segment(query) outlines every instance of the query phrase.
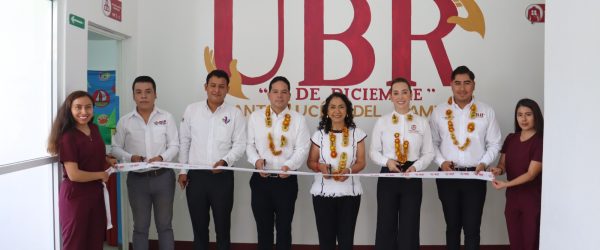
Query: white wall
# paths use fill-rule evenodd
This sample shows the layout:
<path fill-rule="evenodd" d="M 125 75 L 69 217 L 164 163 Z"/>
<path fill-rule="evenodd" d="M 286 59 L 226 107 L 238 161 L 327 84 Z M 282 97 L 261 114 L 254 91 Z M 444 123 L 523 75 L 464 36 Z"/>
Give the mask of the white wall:
<path fill-rule="evenodd" d="M 69 93 L 75 90 L 85 90 L 87 87 L 87 78 L 88 62 L 87 58 L 88 48 L 88 35 L 89 21 L 108 29 L 129 36 L 130 38 L 122 42 L 122 62 L 123 80 L 128 82 L 134 79 L 132 76 L 136 74 L 136 60 L 129 60 L 137 55 L 135 43 L 136 39 L 137 21 L 137 0 L 128 0 L 122 1 L 122 21 L 120 22 L 105 16 L 102 11 L 101 1 L 90 3 L 86 1 L 67 0 L 57 1 L 58 7 L 58 21 L 57 25 L 58 37 L 58 72 L 59 91 L 58 89 L 59 100 L 63 100 Z M 74 14 L 85 19 L 86 21 L 85 29 L 80 29 L 69 24 L 68 20 L 69 14 Z"/>
<path fill-rule="evenodd" d="M 99 4 L 90 4 L 84 1 L 59 0 L 59 82 L 65 87 L 59 90 L 59 97 L 77 89 L 85 89 L 87 62 L 87 31 L 69 25 L 67 21 L 68 14 L 72 13 L 105 27 L 131 37 L 123 42 L 122 66 L 123 78 L 117 91 L 121 97 L 130 96 L 129 84 L 135 76 L 144 74 L 153 76 L 158 82 L 158 105 L 180 118 L 186 105 L 205 98 L 202 86 L 206 73 L 202 56 L 204 45 L 213 48 L 212 1 L 195 1 L 167 4 L 163 1 L 149 0 L 140 4 L 135 0 L 123 0 L 123 22 L 118 22 L 104 16 Z M 443 40 L 453 67 L 464 64 L 470 66 L 477 74 L 477 98 L 484 100 L 495 108 L 504 134 L 512 130 L 513 105 L 522 97 L 530 97 L 543 104 L 543 64 L 543 24 L 532 25 L 524 18 L 525 7 L 536 1 L 500 2 L 479 1 L 486 19 L 486 36 L 483 40 L 478 34 L 467 32 L 457 27 Z M 236 17 L 234 21 L 234 56 L 240 60 L 239 69 L 249 74 L 259 74 L 271 65 L 274 56 L 272 24 L 276 1 L 252 2 L 234 1 Z M 371 77 L 357 87 L 376 87 L 390 78 L 390 37 L 388 28 L 390 24 L 389 2 L 371 2 L 372 26 L 365 35 L 376 48 L 377 63 Z M 286 1 L 286 54 L 279 74 L 288 76 L 294 83 L 302 80 L 303 36 L 303 1 Z M 450 90 L 441 86 L 428 50 L 423 42 L 414 42 L 412 46 L 413 56 L 413 77 L 423 89 L 436 87 L 437 91 L 414 104 L 427 107 L 443 101 L 450 95 Z M 250 194 L 247 174 L 237 174 L 232 236 L 233 242 L 256 242 L 254 221 L 250 209 Z M 444 244 L 444 220 L 433 181 L 425 181 L 422 211 L 421 243 L 427 245 Z M 507 240 L 503 216 L 504 193 L 489 189 L 482 226 L 482 244 L 506 244 Z M 317 237 L 309 192 L 310 178 L 301 178 L 299 196 L 293 228 L 294 244 L 317 244 Z M 364 180 L 366 192 L 363 198 L 356 234 L 356 244 L 372 244 L 374 240 L 376 179 Z M 426 33 L 439 22 L 436 7 L 430 2 L 413 1 L 413 33 Z M 348 23 L 351 9 L 345 1 L 326 1 L 326 32 L 341 32 Z M 176 240 L 189 241 L 193 239 L 185 198 L 178 190 L 175 201 L 174 229 Z M 327 77 L 341 76 L 349 63 L 344 47 L 328 41 L 326 48 Z M 241 105 L 264 104 L 267 98 L 257 94 L 257 89 L 267 85 L 262 84 L 254 86 L 244 86 L 245 93 L 250 93 L 251 101 L 245 101 L 229 96 L 228 101 Z M 381 115 L 391 110 L 391 105 L 385 101 L 358 102 L 376 105 Z M 357 118 L 358 125 L 367 131 L 371 129 L 374 118 Z M 134 107 L 130 98 L 121 98 L 121 112 L 128 112 Z M 296 105 L 311 105 L 310 101 L 292 101 Z M 379 168 L 370 164 L 367 171 L 374 172 Z M 316 126 L 316 118 L 308 120 L 311 127 Z M 323 88 L 323 99 L 330 89 Z M 465 17 L 465 10 L 461 7 L 459 14 Z M 259 24 L 267 26 L 259 30 Z M 251 167 L 242 162 L 240 166 Z"/>
<path fill-rule="evenodd" d="M 163 1 L 145 1 L 141 5 L 135 0 L 123 1 L 123 22 L 118 22 L 103 16 L 100 6 L 83 1 L 59 0 L 59 82 L 65 87 L 58 91 L 61 97 L 75 89 L 85 89 L 87 64 L 87 31 L 69 25 L 67 21 L 68 14 L 72 13 L 105 27 L 132 37 L 122 42 L 122 84 L 116 87 L 121 99 L 121 112 L 128 112 L 134 107 L 130 97 L 129 84 L 135 76 L 145 74 L 154 77 L 158 83 L 158 105 L 180 118 L 186 105 L 206 98 L 202 86 L 206 73 L 202 56 L 204 45 L 213 48 L 212 1 L 196 1 L 168 4 Z M 543 81 L 543 24 L 531 24 L 524 18 L 525 7 L 535 1 L 503 2 L 479 1 L 486 19 L 486 36 L 483 40 L 478 34 L 467 32 L 457 27 L 443 40 L 453 67 L 463 64 L 470 66 L 477 75 L 476 97 L 494 106 L 504 135 L 512 130 L 513 105 L 522 97 L 530 97 L 544 104 L 542 91 Z M 240 60 L 239 69 L 250 74 L 259 74 L 271 65 L 270 60 L 274 57 L 272 23 L 276 1 L 254 2 L 234 1 L 236 17 L 234 21 L 234 56 Z M 389 2 L 371 2 L 372 26 L 366 36 L 376 48 L 377 63 L 371 77 L 358 87 L 376 87 L 390 78 L 389 36 Z M 294 83 L 302 80 L 303 36 L 303 6 L 301 1 L 286 1 L 286 54 L 279 74 L 288 76 Z M 451 94 L 447 88 L 441 87 L 428 50 L 423 42 L 414 42 L 412 46 L 413 56 L 413 79 L 418 80 L 421 88 L 436 88 L 438 92 L 426 96 L 414 104 L 427 107 L 443 101 Z M 249 208 L 250 196 L 247 174 L 237 174 L 232 236 L 233 242 L 256 242 L 254 219 Z M 435 186 L 432 181 L 425 181 L 422 210 L 421 243 L 427 245 L 444 244 L 444 221 Z M 506 244 L 507 238 L 503 215 L 504 193 L 489 188 L 482 226 L 482 244 Z M 310 178 L 300 178 L 300 191 L 293 228 L 295 244 L 317 244 L 315 223 L 308 189 L 311 183 Z M 356 244 L 372 244 L 374 240 L 376 179 L 364 179 L 365 189 L 356 234 Z M 413 33 L 426 33 L 439 22 L 435 6 L 429 2 L 413 1 Z M 174 227 L 176 240 L 189 241 L 193 238 L 184 194 L 177 190 L 175 204 Z M 347 3 L 326 1 L 326 32 L 340 32 L 348 24 L 350 9 Z M 327 77 L 341 76 L 349 57 L 342 47 L 327 41 L 326 51 Z M 245 93 L 250 93 L 251 101 L 245 101 L 229 96 L 227 101 L 242 105 L 265 104 L 267 99 L 257 94 L 257 87 L 267 87 L 262 84 L 254 86 L 244 86 Z M 357 102 L 376 105 L 381 115 L 391 110 L 391 105 L 385 101 Z M 371 129 L 374 118 L 357 118 L 358 125 L 367 131 Z M 310 101 L 292 101 L 296 105 L 311 105 Z M 374 172 L 379 168 L 370 164 L 367 171 Z M 308 124 L 314 128 L 317 121 L 313 117 Z M 266 27 L 260 31 L 254 21 Z M 330 89 L 323 88 L 323 99 Z M 334 58 L 341 64 L 333 68 Z M 458 13 L 464 17 L 465 11 L 461 8 Z M 240 162 L 240 166 L 251 167 L 246 163 Z M 263 8 L 259 13 L 256 4 Z M 157 238 L 153 232 L 150 238 Z"/>
<path fill-rule="evenodd" d="M 598 78 L 600 51 L 600 29 L 598 29 L 600 3 L 596 1 L 581 0 L 571 1 L 548 1 L 548 9 L 545 52 L 545 94 L 546 100 L 542 205 L 541 236 L 540 249 L 598 249 L 600 245 L 598 222 L 600 222 L 600 199 L 597 192 L 598 185 L 597 168 L 598 143 L 600 136 L 598 110 L 600 106 Z"/>
<path fill-rule="evenodd" d="M 597 182 L 594 175 L 585 173 L 593 171 L 594 164 L 589 156 L 595 154 L 595 144 L 600 138 L 596 125 L 598 118 L 594 115 L 587 115 L 585 120 L 578 118 L 588 114 L 597 114 L 598 100 L 595 95 L 599 89 L 596 75 L 598 63 L 594 60 L 600 56 L 600 33 L 596 27 L 600 20 L 596 12 L 600 7 L 596 1 L 575 0 L 571 1 L 548 1 L 547 9 L 546 58 L 545 93 L 540 93 L 543 77 L 538 76 L 543 69 L 542 63 L 532 63 L 523 68 L 518 63 L 530 55 L 542 59 L 543 25 L 531 25 L 529 29 L 519 26 L 521 30 L 505 22 L 505 18 L 516 23 L 523 14 L 524 7 L 534 1 L 523 3 L 507 12 L 502 12 L 505 2 L 480 2 L 490 26 L 501 31 L 496 39 L 503 42 L 492 45 L 470 44 L 451 53 L 457 64 L 463 63 L 472 66 L 478 75 L 477 96 L 496 107 L 503 132 L 511 131 L 511 109 L 517 99 L 523 96 L 529 96 L 545 104 L 546 127 L 541 245 L 541 249 L 590 249 L 600 245 L 596 225 L 599 220 L 600 202 L 592 193 Z M 132 37 L 124 42 L 123 66 L 126 72 L 125 82 L 130 82 L 137 73 L 138 62 L 142 64 L 140 73 L 152 75 L 159 83 L 158 104 L 180 117 L 186 104 L 205 98 L 201 88 L 205 71 L 202 63 L 201 48 L 210 42 L 199 23 L 212 21 L 197 14 L 206 9 L 197 1 L 183 5 L 171 4 L 165 6 L 163 1 L 146 1 L 139 7 L 136 0 L 123 1 L 123 22 L 119 23 L 103 16 L 99 6 L 83 1 L 59 0 L 59 82 L 63 87 L 60 96 L 73 90 L 85 88 L 86 71 L 87 31 L 70 26 L 66 20 L 70 12 Z M 254 224 L 249 208 L 248 176 L 237 174 L 236 199 L 233 219 L 236 224 L 233 231 L 233 241 L 238 242 L 254 242 Z M 434 186 L 425 181 L 422 226 L 422 244 L 441 244 L 443 240 L 443 219 Z M 507 243 L 503 219 L 503 194 L 489 189 L 482 230 L 482 244 Z M 309 181 L 303 180 L 294 223 L 294 243 L 316 243 L 316 237 L 311 206 L 307 192 Z M 357 231 L 357 244 L 372 243 L 374 219 L 374 181 L 365 180 L 366 192 L 361 209 Z M 192 236 L 184 198 L 178 194 L 176 200 L 175 231 L 177 240 L 191 240 Z M 493 49 L 504 48 L 503 43 L 512 48 L 516 46 L 523 49 L 495 54 Z M 122 112 L 132 109 L 132 103 L 123 98 Z M 443 101 L 441 96 L 428 101 L 432 103 Z M 287 13 L 293 12 L 298 5 L 286 8 Z M 144 39 L 136 37 L 138 27 Z M 535 36 L 522 36 L 528 32 L 535 32 Z M 512 83 L 519 84 L 516 88 L 505 86 Z M 290 76 L 292 70 L 279 72 Z M 430 74 L 432 70 L 423 70 L 421 74 Z M 138 10 L 143 13 L 138 24 Z M 584 134 L 570 131 L 586 131 Z M 544 95 L 548 101 L 542 101 Z"/>
<path fill-rule="evenodd" d="M 477 1 L 485 14 L 487 31 L 484 40 L 476 33 L 467 32 L 457 27 L 443 40 L 453 67 L 464 64 L 470 66 L 477 74 L 477 87 L 475 95 L 495 108 L 504 135 L 512 131 L 514 106 L 517 100 L 524 97 L 534 98 L 543 106 L 543 42 L 544 24 L 530 24 L 525 17 L 525 8 L 536 1 Z M 203 59 L 204 45 L 213 48 L 213 1 L 196 1 L 168 4 L 154 0 L 139 5 L 138 53 L 139 73 L 151 75 L 158 83 L 157 105 L 180 118 L 187 104 L 205 99 L 203 85 L 206 71 Z M 234 57 L 239 59 L 238 68 L 250 75 L 260 74 L 270 68 L 276 53 L 274 38 L 276 1 L 234 1 Z M 364 83 L 352 87 L 378 87 L 391 78 L 390 67 L 389 2 L 370 1 L 373 22 L 365 36 L 374 44 L 377 59 L 373 73 Z M 286 47 L 283 63 L 277 74 L 288 76 L 294 85 L 303 79 L 303 1 L 285 1 Z M 424 99 L 413 104 L 428 107 L 444 101 L 452 94 L 449 89 L 441 86 L 427 47 L 423 42 L 414 42 L 412 46 L 413 56 L 413 79 L 418 80 L 421 88 L 436 88 L 436 94 L 425 94 Z M 232 242 L 256 242 L 255 224 L 250 207 L 249 174 L 236 173 L 232 236 Z M 425 245 L 440 245 L 445 243 L 445 224 L 434 181 L 425 181 L 421 225 L 421 243 Z M 504 217 L 504 192 L 494 190 L 490 185 L 482 223 L 482 244 L 508 244 Z M 318 242 L 311 199 L 308 191 L 312 178 L 299 178 L 300 189 L 293 226 L 293 240 L 295 244 L 314 244 Z M 365 188 L 356 230 L 356 244 L 373 244 L 376 219 L 376 179 L 363 179 Z M 438 23 L 438 14 L 433 2 L 413 1 L 413 33 L 427 33 Z M 326 32 L 341 32 L 349 22 L 351 9 L 346 1 L 326 1 Z M 176 240 L 191 241 L 193 237 L 185 197 L 177 190 L 175 201 L 174 228 Z M 327 77 L 343 76 L 349 61 L 347 52 L 334 42 L 326 42 Z M 244 92 L 250 96 L 250 101 L 228 96 L 226 101 L 241 105 L 266 104 L 266 97 L 258 94 L 258 88 L 268 86 L 264 83 L 253 86 L 243 86 Z M 377 105 L 379 115 L 392 111 L 389 101 L 356 101 L 356 105 Z M 358 126 L 369 132 L 375 120 L 372 116 L 357 118 Z M 310 105 L 318 102 L 292 100 L 292 104 Z M 314 130 L 317 123 L 316 118 L 309 118 L 309 126 Z M 369 162 L 368 172 L 378 171 L 378 167 Z M 328 94 L 329 87 L 321 87 L 323 100 Z M 242 159 L 237 165 L 244 167 L 252 167 Z M 129 111 L 132 107 L 123 106 L 121 111 Z M 210 236 L 214 241 L 214 229 Z M 464 16 L 462 7 L 458 12 Z"/>

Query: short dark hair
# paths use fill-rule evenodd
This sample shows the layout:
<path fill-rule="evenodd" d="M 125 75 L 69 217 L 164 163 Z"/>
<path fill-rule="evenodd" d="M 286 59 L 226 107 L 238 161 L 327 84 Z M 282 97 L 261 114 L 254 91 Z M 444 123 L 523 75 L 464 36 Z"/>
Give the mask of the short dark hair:
<path fill-rule="evenodd" d="M 412 89 L 409 81 L 405 78 L 401 77 L 396 77 L 398 78 L 393 79 L 390 85 L 390 91 L 391 91 L 394 84 L 401 83 L 406 83 L 410 92 L 412 92 Z"/>
<path fill-rule="evenodd" d="M 268 89 L 270 93 L 272 86 L 275 82 L 281 81 L 284 82 L 287 86 L 288 87 L 288 91 L 291 91 L 290 83 L 288 79 L 286 77 L 282 76 L 276 76 L 270 81 Z"/>
<path fill-rule="evenodd" d="M 132 87 L 132 91 L 135 91 L 135 85 L 138 83 L 143 82 L 147 82 L 151 83 L 154 91 L 156 94 L 156 84 L 154 80 L 149 76 L 137 76 L 133 82 Z"/>
<path fill-rule="evenodd" d="M 515 108 L 514 119 L 514 124 L 515 132 L 520 132 L 523 130 L 522 129 L 519 125 L 517 119 L 517 111 L 519 107 L 525 107 L 529 108 L 533 111 L 534 119 L 534 128 L 536 132 L 543 136 L 544 124 L 544 119 L 540 108 L 538 104 L 533 100 L 526 98 L 523 99 L 519 100 Z"/>
<path fill-rule="evenodd" d="M 208 84 L 210 78 L 215 77 L 219 78 L 223 78 L 226 80 L 226 84 L 228 85 L 230 80 L 229 75 L 225 71 L 218 69 L 212 71 L 206 76 L 206 80 L 205 84 Z"/>
<path fill-rule="evenodd" d="M 451 80 L 453 80 L 455 79 L 456 75 L 461 74 L 468 74 L 471 80 L 475 80 L 475 76 L 474 74 L 468 67 L 463 65 L 464 66 L 460 66 L 453 70 L 451 77 Z"/>
<path fill-rule="evenodd" d="M 348 97 L 344 94 L 339 92 L 334 92 L 329 96 L 327 97 L 325 102 L 321 109 L 322 111 L 321 121 L 319 123 L 318 129 L 323 129 L 325 133 L 329 133 L 332 127 L 332 123 L 331 118 L 328 117 L 328 108 L 330 103 L 332 99 L 336 97 L 342 99 L 346 106 L 346 110 L 347 114 L 344 119 L 344 122 L 347 128 L 355 128 L 356 126 L 353 120 L 353 109 L 352 104 Z"/>

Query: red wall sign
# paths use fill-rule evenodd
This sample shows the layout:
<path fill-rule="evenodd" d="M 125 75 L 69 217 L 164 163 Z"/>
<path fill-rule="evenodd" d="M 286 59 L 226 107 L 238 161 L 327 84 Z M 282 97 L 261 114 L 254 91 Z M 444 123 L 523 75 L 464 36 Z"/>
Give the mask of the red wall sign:
<path fill-rule="evenodd" d="M 104 15 L 110 18 L 114 19 L 118 21 L 121 21 L 122 17 L 122 0 L 102 0 L 102 8 Z"/>

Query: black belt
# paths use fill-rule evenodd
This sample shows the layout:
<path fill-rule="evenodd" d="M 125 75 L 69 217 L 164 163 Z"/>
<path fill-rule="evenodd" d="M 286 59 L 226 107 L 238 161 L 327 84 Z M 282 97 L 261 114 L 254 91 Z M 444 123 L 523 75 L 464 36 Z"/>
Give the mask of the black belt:
<path fill-rule="evenodd" d="M 166 172 L 171 171 L 173 171 L 167 168 L 159 168 L 159 169 L 147 171 L 145 172 L 129 172 L 132 174 L 139 177 L 152 177 L 161 175 Z"/>
<path fill-rule="evenodd" d="M 454 168 L 454 171 L 475 171 L 476 169 L 476 167 L 458 167 Z"/>
<path fill-rule="evenodd" d="M 452 169 L 454 170 L 452 171 L 476 171 L 476 167 L 456 167 Z M 442 169 L 440 168 L 438 168 L 438 171 L 442 171 Z"/>
<path fill-rule="evenodd" d="M 273 173 L 265 173 L 266 175 L 264 176 L 260 174 L 262 173 L 257 172 L 253 173 L 262 178 L 280 178 L 279 174 Z"/>
<path fill-rule="evenodd" d="M 291 175 L 287 178 L 283 178 L 279 175 L 281 174 L 273 173 L 266 173 L 266 177 L 265 175 L 264 177 L 260 175 L 260 173 L 256 172 L 258 173 L 254 173 L 258 176 L 262 178 L 281 178 L 282 180 L 289 179 L 295 175 Z"/>

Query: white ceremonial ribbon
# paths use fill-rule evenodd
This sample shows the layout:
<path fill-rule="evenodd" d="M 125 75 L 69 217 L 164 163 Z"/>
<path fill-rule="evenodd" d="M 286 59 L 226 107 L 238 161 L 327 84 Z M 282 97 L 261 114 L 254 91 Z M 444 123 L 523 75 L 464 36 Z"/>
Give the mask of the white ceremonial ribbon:
<path fill-rule="evenodd" d="M 150 163 L 120 163 L 115 165 L 115 171 L 124 172 L 157 167 L 175 169 L 200 170 L 224 170 L 245 172 L 277 174 L 298 175 L 314 176 L 315 175 L 325 175 L 319 172 L 313 172 L 272 170 L 261 170 L 246 168 L 219 166 L 215 168 L 207 165 L 198 165 L 177 163 L 161 162 L 154 162 Z M 349 176 L 370 177 L 377 178 L 381 177 L 394 178 L 410 178 L 433 179 L 475 179 L 489 181 L 493 181 L 495 178 L 491 172 L 481 171 L 477 174 L 473 171 L 424 171 L 422 172 L 398 173 L 365 173 L 343 174 L 327 174 L 330 176 Z"/>
<path fill-rule="evenodd" d="M 215 168 L 211 166 L 164 162 L 153 162 L 151 163 L 142 162 L 138 163 L 120 163 L 106 170 L 110 174 L 117 172 L 126 172 L 158 167 L 162 168 L 196 170 L 224 170 L 245 172 L 277 174 L 298 175 L 310 176 L 321 175 L 325 175 L 319 172 L 308 172 L 289 170 L 291 171 L 273 170 L 262 170 L 245 168 L 233 167 L 219 166 Z M 491 172 L 480 171 L 478 175 L 473 171 L 422 171 L 424 172 L 396 173 L 365 173 L 343 174 L 326 174 L 330 176 L 353 176 L 379 178 L 410 178 L 433 179 L 475 179 L 487 181 L 493 181 L 495 178 Z M 107 223 L 107 229 L 112 229 L 111 218 L 109 196 L 105 183 L 103 183 L 104 188 L 104 199 L 106 211 Z"/>
<path fill-rule="evenodd" d="M 106 213 L 107 225 L 107 230 L 112 229 L 113 227 L 111 220 L 110 202 L 109 198 L 109 194 L 105 183 L 103 182 L 102 181 L 103 186 L 104 198 L 105 209 Z"/>
<path fill-rule="evenodd" d="M 491 172 L 480 171 L 480 173 L 476 175 L 475 171 L 429 171 L 425 172 L 396 173 L 370 173 L 356 174 L 352 174 L 352 176 L 371 177 L 383 177 L 406 178 L 410 178 L 433 179 L 475 179 L 487 181 L 493 181 L 495 178 Z"/>
<path fill-rule="evenodd" d="M 104 200 L 105 210 L 107 222 L 107 230 L 111 229 L 113 228 L 111 216 L 110 204 L 109 193 L 106 186 L 106 183 L 102 182 L 103 186 Z M 105 171 L 110 175 L 113 173 L 118 172 L 112 167 L 111 167 L 106 170 Z"/>

